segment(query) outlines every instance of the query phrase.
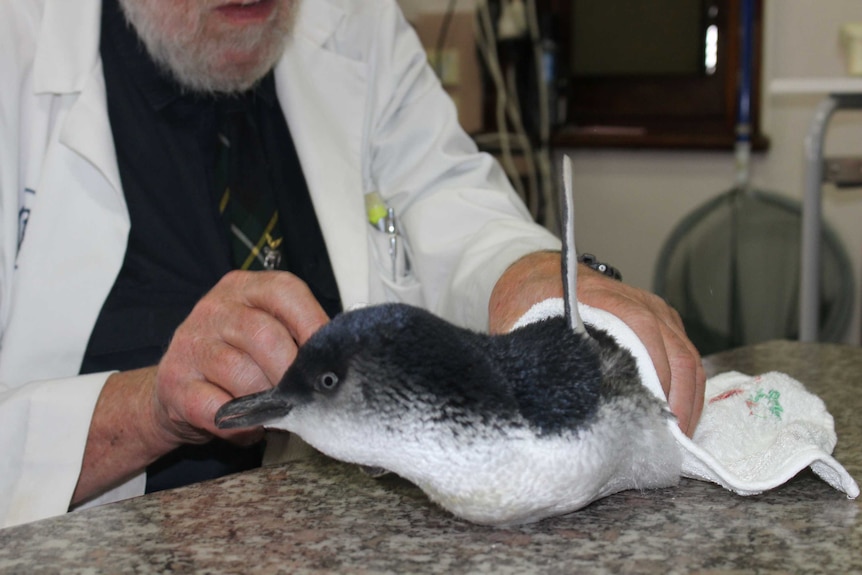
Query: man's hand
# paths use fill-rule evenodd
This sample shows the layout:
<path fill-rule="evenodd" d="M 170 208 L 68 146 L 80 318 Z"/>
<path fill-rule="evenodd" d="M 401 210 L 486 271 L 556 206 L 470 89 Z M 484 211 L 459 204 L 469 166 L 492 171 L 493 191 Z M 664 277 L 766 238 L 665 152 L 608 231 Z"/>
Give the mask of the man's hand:
<path fill-rule="evenodd" d="M 636 333 L 648 351 L 668 399 L 671 410 L 678 417 L 680 427 L 688 436 L 693 433 L 702 411 L 705 382 L 705 374 L 699 354 L 687 337 L 679 315 L 659 297 L 609 278 L 581 264 L 578 270 L 578 301 L 608 311 L 621 319 Z M 563 297 L 560 254 L 553 252 L 538 252 L 525 256 L 510 266 L 496 284 L 489 303 L 489 327 L 493 334 L 505 332 L 534 304 L 551 297 Z"/>
<path fill-rule="evenodd" d="M 155 379 L 156 416 L 162 427 L 174 435 L 180 443 L 196 443 L 206 441 L 213 435 L 227 436 L 214 426 L 214 415 L 220 406 L 233 398 L 268 389 L 276 385 L 296 356 L 297 348 L 329 319 L 304 282 L 292 274 L 281 272 L 230 272 L 195 307 L 188 318 L 179 326 L 166 353 L 159 364 Z"/>
<path fill-rule="evenodd" d="M 261 437 L 262 429 L 225 432 L 214 427 L 214 416 L 219 407 L 232 398 L 268 389 L 276 385 L 296 356 L 297 348 L 329 319 L 304 282 L 287 272 L 230 272 L 203 298 L 176 331 L 168 348 L 158 366 L 113 374 L 106 383 L 94 412 L 81 472 L 73 501 L 78 503 L 109 488 L 138 473 L 154 460 L 184 443 L 204 443 L 216 435 L 241 443 L 252 443 Z"/>

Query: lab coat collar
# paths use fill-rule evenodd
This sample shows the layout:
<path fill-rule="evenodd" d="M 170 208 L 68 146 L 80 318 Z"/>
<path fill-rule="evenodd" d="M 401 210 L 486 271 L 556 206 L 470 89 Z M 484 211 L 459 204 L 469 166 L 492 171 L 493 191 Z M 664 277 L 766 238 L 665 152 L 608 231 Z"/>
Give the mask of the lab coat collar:
<path fill-rule="evenodd" d="M 300 2 L 299 8 L 297 32 L 309 42 L 319 47 L 323 46 L 332 36 L 344 17 L 344 11 L 333 2 L 318 0 L 295 0 Z"/>
<path fill-rule="evenodd" d="M 34 89 L 37 94 L 48 93 L 63 94 L 81 92 L 84 88 L 92 71 L 99 65 L 99 51 L 101 0 L 45 0 L 44 13 L 34 65 Z"/>
<path fill-rule="evenodd" d="M 368 283 L 369 263 L 366 243 L 369 224 L 365 218 L 363 173 L 362 164 L 363 120 L 366 116 L 366 101 L 369 88 L 365 66 L 330 47 L 330 41 L 345 14 L 332 1 L 305 0 L 301 9 L 297 29 L 275 71 L 276 90 L 293 137 L 334 271 L 342 302 L 345 307 L 368 301 Z"/>

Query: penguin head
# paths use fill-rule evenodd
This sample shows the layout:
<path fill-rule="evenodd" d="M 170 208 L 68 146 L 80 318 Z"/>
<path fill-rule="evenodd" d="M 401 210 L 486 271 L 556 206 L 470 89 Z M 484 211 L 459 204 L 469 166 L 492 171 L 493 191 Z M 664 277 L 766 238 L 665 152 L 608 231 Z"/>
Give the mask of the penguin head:
<path fill-rule="evenodd" d="M 318 331 L 301 347 L 296 358 L 278 385 L 271 390 L 236 399 L 222 406 L 216 416 L 217 427 L 224 429 L 262 425 L 295 433 L 327 455 L 349 462 L 391 469 L 392 460 L 409 461 L 404 452 L 411 450 L 413 443 L 427 445 L 438 434 L 452 434 L 450 415 L 463 428 L 473 413 L 488 413 L 471 405 L 488 400 L 488 393 L 465 373 L 476 361 L 464 357 L 465 347 L 456 328 L 421 309 L 399 304 L 363 308 L 340 315 Z"/>

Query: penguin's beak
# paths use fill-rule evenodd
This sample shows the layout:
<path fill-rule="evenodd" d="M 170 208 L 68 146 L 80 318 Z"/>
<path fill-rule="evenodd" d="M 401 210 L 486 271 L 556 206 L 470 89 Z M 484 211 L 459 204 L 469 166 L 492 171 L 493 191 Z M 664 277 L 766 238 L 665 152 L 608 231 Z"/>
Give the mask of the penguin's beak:
<path fill-rule="evenodd" d="M 270 421 L 283 417 L 289 413 L 293 406 L 283 395 L 277 393 L 277 387 L 270 390 L 237 398 L 223 405 L 216 414 L 215 419 L 216 426 L 221 429 L 229 429 L 258 426 Z"/>

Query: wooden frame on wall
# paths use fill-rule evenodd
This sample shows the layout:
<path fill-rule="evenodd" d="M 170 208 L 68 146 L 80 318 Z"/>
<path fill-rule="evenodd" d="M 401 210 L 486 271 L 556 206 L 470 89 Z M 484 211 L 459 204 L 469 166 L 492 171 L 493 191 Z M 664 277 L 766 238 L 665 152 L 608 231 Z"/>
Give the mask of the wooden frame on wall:
<path fill-rule="evenodd" d="M 717 58 L 713 73 L 670 74 L 578 75 L 572 73 L 573 0 L 538 0 L 539 11 L 550 14 L 550 32 L 557 42 L 558 89 L 565 104 L 565 119 L 554 128 L 552 142 L 555 147 L 604 147 L 694 149 L 732 149 L 735 139 L 740 49 L 740 0 L 699 0 L 718 31 Z M 751 103 L 752 147 L 761 150 L 768 147 L 768 139 L 760 133 L 760 83 L 762 43 L 762 0 L 755 0 Z"/>

